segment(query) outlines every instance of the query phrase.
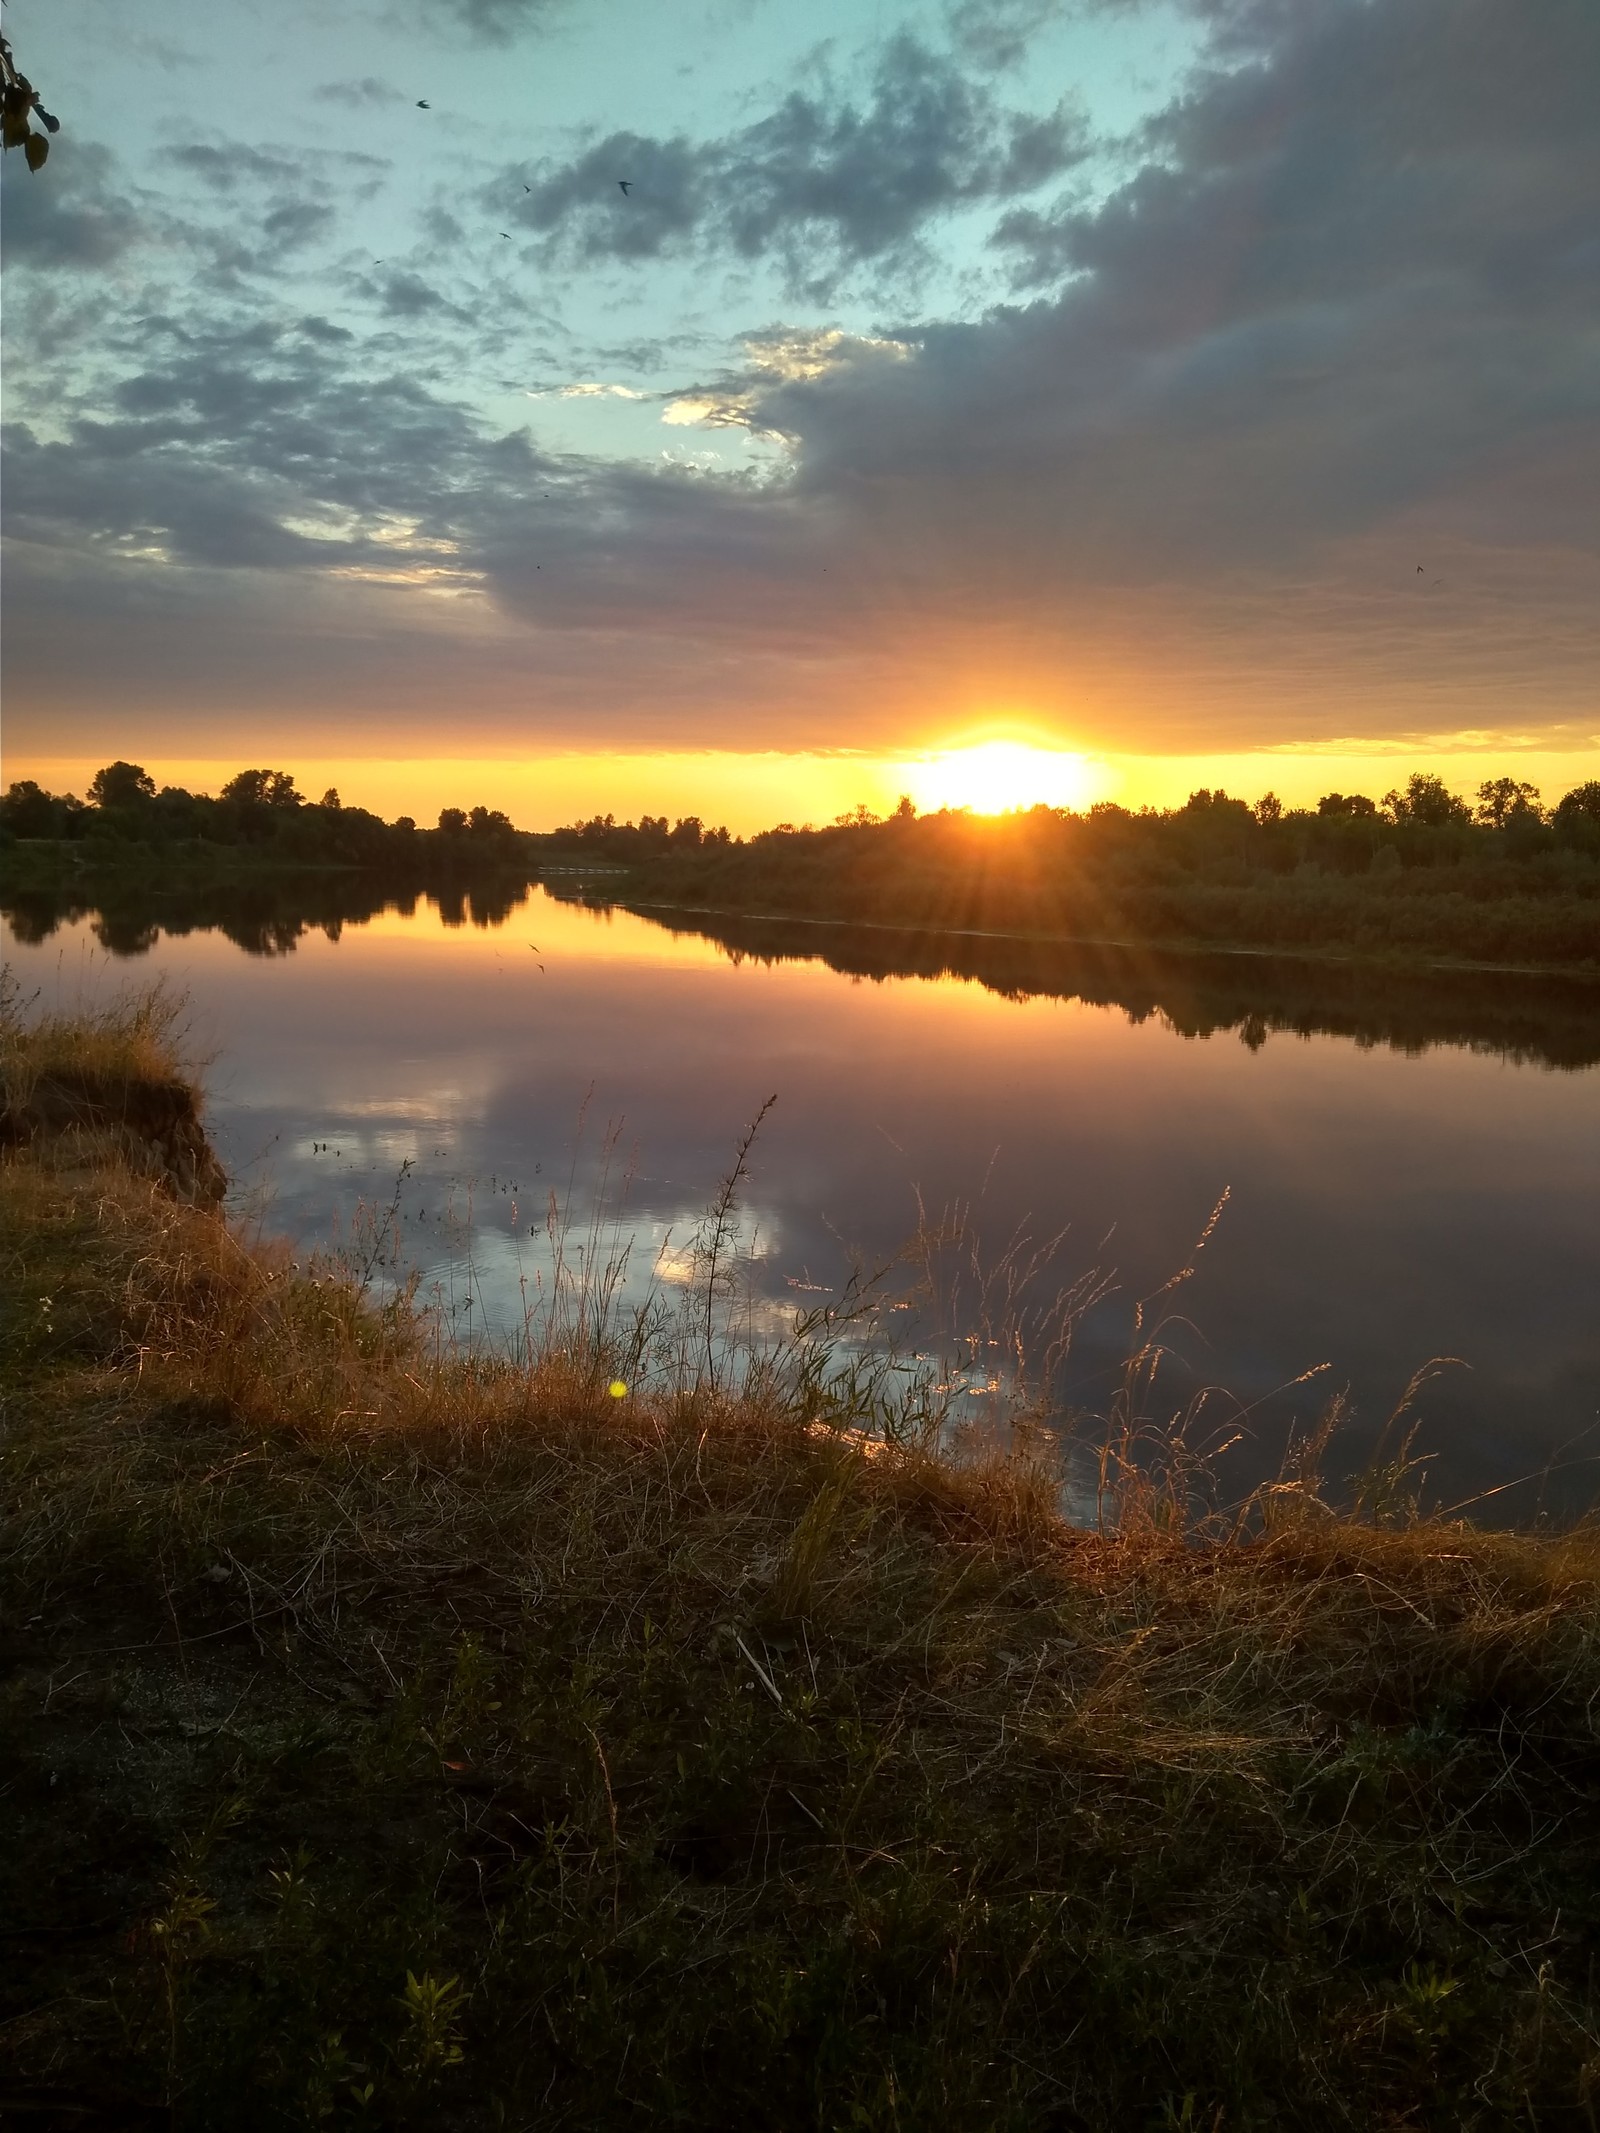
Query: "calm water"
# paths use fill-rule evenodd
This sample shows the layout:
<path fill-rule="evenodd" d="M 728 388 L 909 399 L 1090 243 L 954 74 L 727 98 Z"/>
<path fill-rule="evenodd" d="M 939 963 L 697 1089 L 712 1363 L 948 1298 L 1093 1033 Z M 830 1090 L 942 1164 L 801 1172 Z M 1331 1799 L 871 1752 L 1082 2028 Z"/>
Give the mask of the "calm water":
<path fill-rule="evenodd" d="M 242 1201 L 269 1200 L 269 1224 L 310 1245 L 335 1240 L 360 1202 L 388 1202 L 401 1163 L 413 1165 L 401 1197 L 407 1249 L 460 1323 L 516 1321 L 548 1189 L 574 1177 L 580 1207 L 593 1192 L 607 1126 L 617 1127 L 641 1269 L 665 1240 L 687 1240 L 747 1121 L 776 1092 L 754 1156 L 747 1208 L 766 1296 L 780 1302 L 837 1279 L 849 1248 L 888 1255 L 929 1211 L 964 1201 L 994 1256 L 1019 1228 L 1068 1234 L 1056 1262 L 1064 1279 L 1094 1264 L 1116 1272 L 1120 1290 L 1085 1326 L 1068 1371 L 1069 1398 L 1103 1404 L 1128 1335 L 1131 1303 L 1181 1267 L 1223 1190 L 1229 1203 L 1183 1294 L 1172 1397 L 1212 1380 L 1252 1404 L 1250 1467 L 1274 1464 L 1284 1428 L 1348 1383 L 1358 1421 L 1335 1468 L 1352 1469 L 1415 1368 L 1435 1355 L 1461 1358 L 1422 1395 L 1423 1440 L 1447 1502 L 1558 1463 L 1546 1499 L 1566 1506 L 1595 1492 L 1600 1409 L 1600 1066 L 1600 1023 L 1583 997 L 1539 1019 L 1501 991 L 1475 1021 L 1453 994 L 1318 1013 L 1225 1002 L 1191 974 L 1059 980 L 999 943 L 988 976 L 882 974 L 983 962 L 981 943 L 939 952 L 838 929 L 740 930 L 735 947 L 622 910 L 591 910 L 537 890 L 500 925 L 445 925 L 432 904 L 302 936 L 287 953 L 248 954 L 219 931 L 160 936 L 136 961 L 112 961 L 81 918 L 34 942 L 7 935 L 7 961 L 52 1004 L 161 970 L 191 991 L 196 1040 L 211 1053 L 212 1128 Z M 1280 1390 L 1318 1363 L 1333 1366 L 1310 1386 Z M 1498 1507 L 1534 1508 L 1527 1490 Z"/>

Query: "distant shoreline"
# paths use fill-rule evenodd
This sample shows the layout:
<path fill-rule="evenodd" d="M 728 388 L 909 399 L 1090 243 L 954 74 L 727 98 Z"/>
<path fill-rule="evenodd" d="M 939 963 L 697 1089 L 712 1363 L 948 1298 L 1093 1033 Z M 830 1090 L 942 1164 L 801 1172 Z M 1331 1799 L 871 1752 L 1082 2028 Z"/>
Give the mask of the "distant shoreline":
<path fill-rule="evenodd" d="M 1120 937 L 1013 929 L 948 926 L 917 922 L 748 909 L 735 906 L 699 905 L 629 897 L 613 899 L 633 911 L 677 911 L 684 915 L 732 918 L 758 923 L 869 930 L 920 936 L 1000 940 L 1131 953 L 1153 952 L 1165 955 L 1214 955 L 1275 961 L 1289 961 L 1392 972 L 1409 970 L 1570 980 L 1597 987 L 1597 1005 L 1600 1009 L 1600 961 L 1586 964 L 1505 963 L 1399 953 L 1382 957 L 1337 948 L 1323 949 L 1212 941 L 1193 937 Z"/>

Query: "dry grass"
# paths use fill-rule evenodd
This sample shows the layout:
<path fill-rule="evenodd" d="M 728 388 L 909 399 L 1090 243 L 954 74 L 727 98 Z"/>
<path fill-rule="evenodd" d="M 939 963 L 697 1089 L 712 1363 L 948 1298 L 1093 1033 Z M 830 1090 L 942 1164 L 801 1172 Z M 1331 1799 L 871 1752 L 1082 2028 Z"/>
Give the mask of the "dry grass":
<path fill-rule="evenodd" d="M 23 1112 L 41 1080 L 66 1081 L 103 1094 L 109 1103 L 129 1089 L 178 1085 L 192 1091 L 192 1065 L 183 1059 L 180 1048 L 187 1003 L 182 995 L 161 984 L 130 987 L 95 1007 L 45 1013 L 30 1012 L 10 972 L 0 979 L 0 1082 L 8 1112 Z"/>
<path fill-rule="evenodd" d="M 1308 1470 L 1228 1530 L 1185 1526 L 1184 1498 L 1111 1461 L 1118 1517 L 1099 1533 L 1064 1525 L 1048 1445 L 955 1454 L 814 1425 L 780 1373 L 740 1396 L 689 1382 L 657 1399 L 611 1400 L 604 1353 L 552 1344 L 518 1362 L 445 1354 L 404 1295 L 380 1306 L 351 1277 L 255 1247 L 119 1168 L 56 1167 L 41 1147 L 0 1165 L 5 1431 L 0 1539 L 6 1810 L 17 1838 L 0 1868 L 6 1970 L 0 2111 L 32 2099 L 44 2124 L 567 2126 L 1414 2128 L 1592 2126 L 1600 2056 L 1593 1991 L 1600 1825 L 1600 1543 L 1415 1521 L 1363 1525 L 1327 1511 Z"/>

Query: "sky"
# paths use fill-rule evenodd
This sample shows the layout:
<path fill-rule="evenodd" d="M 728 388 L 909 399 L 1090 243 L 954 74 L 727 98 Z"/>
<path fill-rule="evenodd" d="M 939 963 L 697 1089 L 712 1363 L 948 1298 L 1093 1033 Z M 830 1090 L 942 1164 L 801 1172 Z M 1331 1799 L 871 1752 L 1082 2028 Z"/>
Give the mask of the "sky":
<path fill-rule="evenodd" d="M 1029 745 L 1040 796 L 1170 801 L 1200 782 L 1300 799 L 1438 768 L 1460 789 L 1505 769 L 1559 791 L 1600 771 L 1600 15 L 1594 0 L 517 0 L 209 0 L 10 0 L 7 34 L 62 127 L 41 173 L 4 158 L 4 775 L 77 788 L 112 755 L 204 787 L 252 761 L 390 811 L 491 799 L 533 828 L 599 810 L 697 812 L 741 826 L 959 792 L 962 743 Z"/>

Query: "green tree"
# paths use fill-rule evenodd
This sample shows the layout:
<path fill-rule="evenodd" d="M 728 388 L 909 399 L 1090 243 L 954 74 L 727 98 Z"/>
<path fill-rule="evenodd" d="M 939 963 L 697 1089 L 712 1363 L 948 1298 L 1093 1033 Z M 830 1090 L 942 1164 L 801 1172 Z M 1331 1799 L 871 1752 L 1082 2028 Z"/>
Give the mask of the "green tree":
<path fill-rule="evenodd" d="M 268 769 L 248 769 L 240 772 L 222 788 L 221 799 L 246 807 L 294 808 L 303 804 L 303 797 L 296 789 L 291 773 Z"/>
<path fill-rule="evenodd" d="M 1590 780 L 1570 790 L 1555 807 L 1551 819 L 1558 839 L 1570 848 L 1600 855 L 1600 780 Z"/>
<path fill-rule="evenodd" d="M 140 766 L 119 759 L 96 773 L 89 786 L 88 793 L 91 803 L 103 809 L 123 807 L 154 798 L 156 791 L 154 779 Z"/>
<path fill-rule="evenodd" d="M 1502 830 L 1514 822 L 1541 822 L 1543 818 L 1539 789 L 1534 785 L 1503 776 L 1479 785 L 1475 819 L 1481 824 Z"/>
<path fill-rule="evenodd" d="M 87 811 L 74 796 L 57 797 L 42 789 L 34 780 L 21 780 L 13 783 L 0 801 L 0 829 L 18 838 L 55 838 L 77 833 L 74 817 L 80 818 Z"/>
<path fill-rule="evenodd" d="M 1563 823 L 1584 819 L 1600 824 L 1600 780 L 1590 780 L 1574 788 L 1565 795 L 1554 810 L 1555 818 Z"/>
<path fill-rule="evenodd" d="M 1451 792 L 1436 774 L 1416 772 L 1410 776 L 1404 792 L 1393 789 L 1385 794 L 1383 804 L 1394 821 L 1433 827 L 1440 827 L 1471 821 L 1471 810 L 1466 802 Z"/>

